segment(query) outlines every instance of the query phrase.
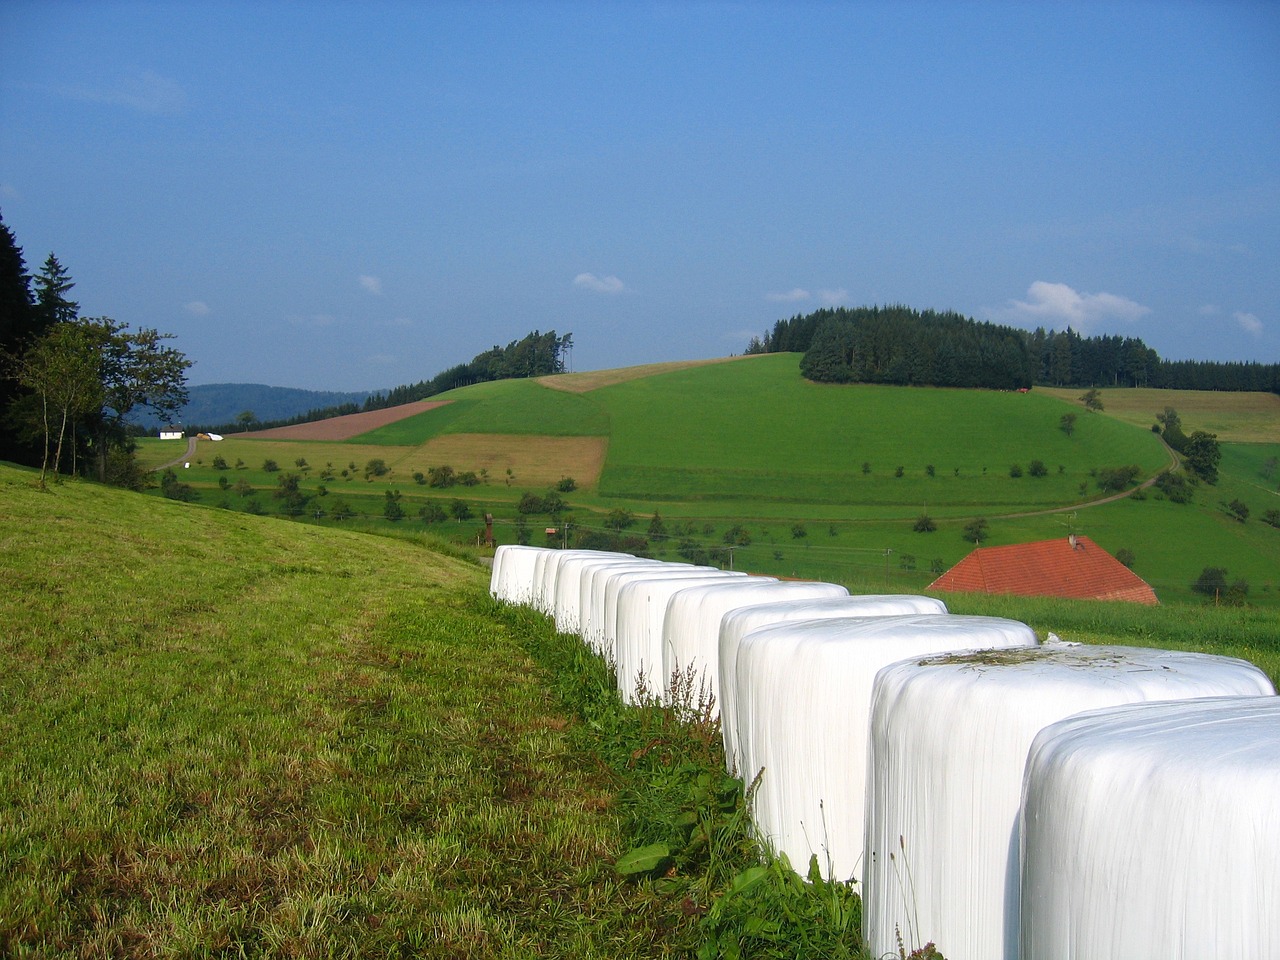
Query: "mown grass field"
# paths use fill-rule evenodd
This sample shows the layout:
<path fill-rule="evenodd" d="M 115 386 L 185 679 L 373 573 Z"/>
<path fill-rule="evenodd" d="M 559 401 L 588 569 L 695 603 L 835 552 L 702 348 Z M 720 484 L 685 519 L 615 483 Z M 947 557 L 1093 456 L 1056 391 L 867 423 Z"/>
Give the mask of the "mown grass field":
<path fill-rule="evenodd" d="M 475 563 L 412 543 L 193 507 L 73 482 L 37 492 L 31 473 L 0 466 L 0 650 L 0 955 L 58 957 L 649 957 L 688 949 L 693 921 L 674 899 L 619 880 L 611 865 L 629 843 L 616 779 L 597 758 L 527 646 L 536 632 L 497 612 L 487 597 L 487 573 Z"/>
<path fill-rule="evenodd" d="M 398 525 L 423 529 L 416 513 L 431 501 L 448 507 L 461 498 L 477 517 L 492 514 L 500 543 L 527 536 L 542 544 L 548 527 L 562 543 L 565 517 L 521 516 L 515 506 L 525 492 L 541 494 L 562 477 L 573 477 L 579 488 L 568 495 L 570 530 L 601 530 L 609 511 L 625 508 L 641 519 L 631 532 L 642 534 L 655 512 L 665 520 L 672 540 L 654 547 L 672 559 L 681 540 L 717 547 L 734 528 L 746 528 L 751 543 L 735 548 L 735 565 L 758 572 L 878 583 L 899 589 L 921 589 L 973 547 L 961 534 L 969 519 L 988 518 L 991 545 L 1085 533 L 1109 551 L 1133 550 L 1136 570 L 1168 601 L 1196 601 L 1189 587 L 1207 565 L 1249 582 L 1251 603 L 1280 606 L 1280 531 L 1260 521 L 1268 509 L 1280 509 L 1280 474 L 1269 462 L 1280 454 L 1280 442 L 1237 442 L 1280 432 L 1269 395 L 1109 390 L 1103 414 L 1085 412 L 1075 391 L 1001 392 L 808 384 L 799 376 L 796 355 L 770 355 L 709 364 L 678 364 L 478 385 L 451 392 L 452 403 L 340 444 L 233 438 L 216 445 L 202 442 L 192 469 L 181 471 L 205 502 L 243 510 L 247 499 L 219 490 L 210 463 L 215 452 L 245 467 L 225 475 L 254 485 L 258 507 L 271 513 L 278 476 L 261 472 L 262 459 L 272 456 L 286 472 L 305 457 L 304 490 L 319 492 L 318 470 L 331 463 L 338 474 L 312 502 L 312 514 L 339 498 L 370 526 L 396 527 L 382 519 L 386 490 L 400 491 L 408 518 Z M 1101 506 L 1097 470 L 1134 463 L 1149 478 L 1171 462 L 1149 425 L 1166 404 L 1180 409 L 1187 430 L 1216 425 L 1224 442 L 1220 483 L 1200 486 L 1192 505 L 1170 505 L 1159 493 Z M 444 463 L 481 474 L 480 486 L 436 491 L 415 483 L 412 476 Z M 479 521 L 447 521 L 432 527 L 449 537 L 474 543 L 483 532 Z M 363 466 L 374 457 L 385 460 L 391 473 L 366 480 Z M 1251 519 L 1241 524 L 1224 507 L 1238 499 L 1250 507 Z M 937 521 L 937 532 L 918 535 L 912 524 L 923 513 Z M 142 455 L 156 464 L 164 454 L 159 441 L 147 441 Z M 1077 415 L 1070 437 L 1059 428 L 1064 412 Z M 1031 461 L 1043 461 L 1048 475 L 1030 476 Z"/>
<path fill-rule="evenodd" d="M 1202 430 L 1216 434 L 1220 440 L 1235 443 L 1280 443 L 1280 396 L 1266 393 L 1231 393 L 1215 391 L 1193 391 L 1140 388 L 1102 388 L 1100 392 L 1106 414 L 1128 423 L 1149 428 L 1156 421 L 1154 415 L 1171 406 L 1178 411 L 1186 433 Z M 1037 388 L 1037 392 L 1079 405 L 1080 389 Z"/>

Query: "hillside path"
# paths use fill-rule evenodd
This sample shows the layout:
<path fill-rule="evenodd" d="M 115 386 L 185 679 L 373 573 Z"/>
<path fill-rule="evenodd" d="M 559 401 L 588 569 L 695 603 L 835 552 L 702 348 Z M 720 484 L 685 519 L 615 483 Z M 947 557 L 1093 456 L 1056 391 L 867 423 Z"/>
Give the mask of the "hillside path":
<path fill-rule="evenodd" d="M 1004 514 L 992 517 L 992 519 L 1010 519 L 1067 513 L 1111 503 L 1130 497 L 1139 491 L 1147 489 L 1154 485 L 1162 474 L 1178 467 L 1182 461 L 1179 455 L 1164 441 L 1163 437 L 1158 437 L 1170 458 L 1169 469 L 1159 471 L 1133 489 L 1120 492 L 1088 502 L 1069 506 L 1032 511 Z"/>
<path fill-rule="evenodd" d="M 188 462 L 193 458 L 197 448 L 197 437 L 192 436 L 188 438 L 186 452 L 182 455 L 175 459 L 152 468 L 152 472 L 157 472 L 175 466 L 180 463 Z"/>

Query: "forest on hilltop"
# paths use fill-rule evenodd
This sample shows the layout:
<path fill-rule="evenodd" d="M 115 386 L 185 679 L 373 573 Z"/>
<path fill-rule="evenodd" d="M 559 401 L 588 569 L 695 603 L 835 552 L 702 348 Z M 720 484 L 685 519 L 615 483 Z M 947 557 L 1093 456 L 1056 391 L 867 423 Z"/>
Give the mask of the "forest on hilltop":
<path fill-rule="evenodd" d="M 801 374 L 814 382 L 847 382 L 1016 389 L 1037 385 L 1072 387 L 1114 386 L 1280 393 L 1280 364 L 1163 360 L 1139 338 L 1104 335 L 1084 338 L 1074 330 L 1025 330 L 971 319 L 955 312 L 918 311 L 902 305 L 829 309 L 778 320 L 763 337 L 753 337 L 745 353 L 802 352 Z"/>

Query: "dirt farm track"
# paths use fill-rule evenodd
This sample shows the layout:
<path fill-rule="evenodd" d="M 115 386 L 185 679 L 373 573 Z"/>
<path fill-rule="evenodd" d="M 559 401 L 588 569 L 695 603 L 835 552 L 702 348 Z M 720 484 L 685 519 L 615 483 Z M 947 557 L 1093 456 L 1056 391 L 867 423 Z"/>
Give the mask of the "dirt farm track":
<path fill-rule="evenodd" d="M 377 428 L 444 405 L 451 402 L 423 400 L 384 409 L 352 414 L 325 420 L 231 435 L 239 439 L 261 439 L 327 441 L 339 441 L 346 440 Z"/>

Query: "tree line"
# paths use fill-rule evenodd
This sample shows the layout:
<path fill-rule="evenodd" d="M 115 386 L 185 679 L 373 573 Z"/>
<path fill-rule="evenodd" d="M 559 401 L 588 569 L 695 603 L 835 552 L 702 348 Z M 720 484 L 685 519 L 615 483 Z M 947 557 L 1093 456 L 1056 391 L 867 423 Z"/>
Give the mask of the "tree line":
<path fill-rule="evenodd" d="M 900 305 L 826 309 L 777 321 L 762 337 L 752 337 L 745 353 L 797 352 L 804 354 L 800 369 L 806 378 L 819 382 L 852 382 L 1017 389 L 1038 385 L 1071 387 L 1117 386 L 1280 393 L 1280 364 L 1163 360 L 1139 338 L 1105 335 L 1084 338 L 1074 330 L 1022 329 L 974 320 L 954 312 L 919 311 Z"/>
<path fill-rule="evenodd" d="M 102 481 L 138 488 L 145 482 L 134 461 L 128 423 L 131 413 L 144 407 L 166 416 L 187 403 L 186 372 L 191 364 L 181 352 L 165 343 L 171 336 L 146 327 L 135 331 L 108 317 L 81 317 L 79 304 L 68 297 L 75 284 L 54 253 L 50 253 L 34 278 L 27 271 L 24 255 L 11 230 L 0 217 L 0 458 L 41 467 L 41 481 L 64 472 L 92 474 Z"/>

